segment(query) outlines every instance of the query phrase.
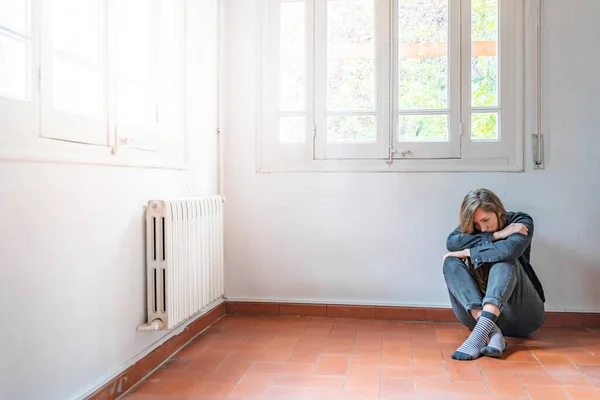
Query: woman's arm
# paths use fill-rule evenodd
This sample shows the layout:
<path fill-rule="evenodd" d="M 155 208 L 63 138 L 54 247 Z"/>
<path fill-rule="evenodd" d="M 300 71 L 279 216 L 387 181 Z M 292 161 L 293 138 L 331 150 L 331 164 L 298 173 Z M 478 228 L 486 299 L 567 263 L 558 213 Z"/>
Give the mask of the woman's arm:
<path fill-rule="evenodd" d="M 470 249 L 470 256 L 475 269 L 483 263 L 491 263 L 508 260 L 516 259 L 521 256 L 530 244 L 532 239 L 534 227 L 532 218 L 528 215 L 524 213 L 517 213 L 516 218 L 511 221 L 511 225 L 518 226 L 519 223 L 526 227 L 526 234 L 521 233 L 522 230 L 517 229 L 518 232 L 510 234 L 508 237 L 495 241 L 490 240 L 488 243 L 482 243 Z M 505 228 L 510 232 L 511 227 Z"/>
<path fill-rule="evenodd" d="M 461 251 L 466 249 L 470 249 L 477 246 L 481 244 L 490 243 L 493 241 L 493 233 L 487 233 L 467 234 L 461 233 L 460 228 L 458 227 L 447 237 L 446 246 L 448 251 L 452 252 Z"/>

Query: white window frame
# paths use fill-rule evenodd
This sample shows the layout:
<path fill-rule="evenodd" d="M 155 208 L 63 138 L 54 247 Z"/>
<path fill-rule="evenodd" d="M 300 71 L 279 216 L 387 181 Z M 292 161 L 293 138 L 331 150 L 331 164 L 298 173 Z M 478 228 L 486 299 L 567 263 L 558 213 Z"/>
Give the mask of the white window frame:
<path fill-rule="evenodd" d="M 100 78 L 99 87 L 99 100 L 100 110 L 97 118 L 70 113 L 55 108 L 53 103 L 54 87 L 54 57 L 58 56 L 71 62 L 78 63 L 87 68 L 94 68 L 75 55 L 55 50 L 53 44 L 53 20 L 52 16 L 54 0 L 41 1 L 42 11 L 40 79 L 41 106 L 40 134 L 42 138 L 62 140 L 70 142 L 92 145 L 107 146 L 109 143 L 107 113 L 108 106 L 106 101 L 107 95 L 106 46 L 106 0 L 98 0 L 99 10 L 99 59 L 98 66 Z"/>
<path fill-rule="evenodd" d="M 158 46 L 158 18 L 160 10 L 159 0 L 148 0 L 147 5 L 150 9 L 150 20 L 152 38 L 148 38 L 151 43 L 152 49 L 151 57 L 155 62 L 146 66 L 150 69 L 150 73 L 154 78 L 151 95 L 155 110 L 153 119 L 146 121 L 145 126 L 128 125 L 125 119 L 120 116 L 120 99 L 119 92 L 123 82 L 119 69 L 119 50 L 120 36 L 124 33 L 118 32 L 119 6 L 125 3 L 118 1 L 109 1 L 110 13 L 113 23 L 117 28 L 110 32 L 109 40 L 112 45 L 110 57 L 111 61 L 109 69 L 111 73 L 111 106 L 110 121 L 119 145 L 129 149 L 135 149 L 153 151 L 158 149 L 159 126 L 158 117 L 158 88 L 159 79 L 158 65 L 160 54 Z"/>
<path fill-rule="evenodd" d="M 24 35 L 13 30 L 0 27 L 0 33 L 16 40 L 27 42 L 29 46 L 29 52 L 28 56 L 29 66 L 27 87 L 28 99 L 17 99 L 0 94 L 0 144 L 0 148 L 15 148 L 19 142 L 26 142 L 31 143 L 39 134 L 39 116 L 40 93 L 38 89 L 39 81 L 40 47 L 39 41 L 41 25 L 41 9 L 32 7 L 32 0 L 28 0 L 27 4 L 29 15 L 29 35 Z"/>
<path fill-rule="evenodd" d="M 111 100 L 110 117 L 111 128 L 115 133 L 118 144 L 124 148 L 151 151 L 157 151 L 166 147 L 173 147 L 173 140 L 180 144 L 184 124 L 175 124 L 164 119 L 166 105 L 162 103 L 168 101 L 161 95 L 165 89 L 161 85 L 161 74 L 160 61 L 165 50 L 161 48 L 158 34 L 160 30 L 161 0 L 148 0 L 151 8 L 154 39 L 153 57 L 156 61 L 152 73 L 155 78 L 153 90 L 153 99 L 156 110 L 156 118 L 143 127 L 135 126 L 129 126 L 119 118 L 119 73 L 117 44 L 120 37 L 115 30 L 109 40 L 114 43 L 110 66 L 111 74 L 111 84 L 113 96 Z M 183 121 L 186 116 L 183 112 L 185 91 L 184 79 L 185 75 L 185 45 L 186 41 L 185 24 L 175 24 L 176 45 L 174 51 L 177 57 L 183 61 L 179 64 L 176 76 L 176 98 L 179 102 L 179 116 L 178 121 Z M 182 22 L 185 18 L 185 9 L 182 5 L 184 2 L 178 1 L 175 8 L 176 19 Z M 111 14 L 116 18 L 118 0 L 111 1 Z"/>
<path fill-rule="evenodd" d="M 449 23 L 449 103 L 449 141 L 444 143 L 428 142 L 398 142 L 395 135 L 398 113 L 395 90 L 382 96 L 381 81 L 377 85 L 379 92 L 378 107 L 379 119 L 383 119 L 383 144 L 379 153 L 357 148 L 355 144 L 344 144 L 347 150 L 345 154 L 326 140 L 326 128 L 323 123 L 324 95 L 314 95 L 316 89 L 324 90 L 323 77 L 318 74 L 327 57 L 323 37 L 323 12 L 327 0 L 306 0 L 306 57 L 307 87 L 306 138 L 303 143 L 279 143 L 276 120 L 277 80 L 277 49 L 279 33 L 277 8 L 281 2 L 303 0 L 258 0 L 259 16 L 257 36 L 258 58 L 257 70 L 258 92 L 257 104 L 258 120 L 257 126 L 256 171 L 260 173 L 330 171 L 339 172 L 496 171 L 516 172 L 524 170 L 524 132 L 537 133 L 539 108 L 537 97 L 539 66 L 538 58 L 540 9 L 537 0 L 513 1 L 499 1 L 499 89 L 498 107 L 489 111 L 501 111 L 499 141 L 474 141 L 470 137 L 471 106 L 457 107 L 471 104 L 471 47 L 470 0 L 449 0 L 449 12 L 453 17 Z M 395 0 L 375 0 L 378 25 L 377 37 L 388 36 L 376 44 L 380 59 L 388 61 L 380 64 L 377 71 L 381 76 L 388 76 L 390 84 L 383 84 L 384 90 L 396 84 L 397 46 L 395 22 L 396 14 Z M 440 111 L 406 110 L 399 113 L 414 114 L 434 114 Z M 387 21 L 379 20 L 380 12 L 390 15 Z M 532 30 L 531 20 L 537 23 Z M 460 17 L 460 24 L 456 26 L 456 19 Z M 525 24 L 527 14 L 527 30 Z"/>
<path fill-rule="evenodd" d="M 314 61 L 316 78 L 314 88 L 315 112 L 315 152 L 314 156 L 315 160 L 366 159 L 377 158 L 389 148 L 389 137 L 388 132 L 390 87 L 386 84 L 389 74 L 390 56 L 389 41 L 384 38 L 389 37 L 390 20 L 388 12 L 389 0 L 374 0 L 375 24 L 374 62 L 375 88 L 375 110 L 346 111 L 328 110 L 327 103 L 327 82 L 328 40 L 327 9 L 328 1 L 315 1 L 315 52 Z M 376 120 L 376 140 L 372 142 L 328 142 L 327 137 L 327 118 L 335 116 L 374 116 Z"/>
<path fill-rule="evenodd" d="M 391 94 L 392 102 L 392 128 L 390 133 L 392 146 L 390 153 L 391 159 L 402 159 L 408 156 L 412 159 L 461 159 L 461 118 L 460 114 L 461 100 L 460 96 L 461 90 L 461 30 L 460 13 L 461 9 L 459 1 L 450 0 L 448 7 L 448 39 L 447 50 L 448 80 L 447 101 L 449 106 L 444 109 L 400 109 L 397 96 L 393 90 Z M 435 115 L 447 115 L 448 140 L 436 142 L 399 141 L 397 136 L 398 128 L 398 120 L 400 115 L 430 116 Z M 391 33 L 392 71 L 391 87 L 398 88 L 398 29 L 397 25 L 398 17 L 397 1 L 392 1 L 391 23 L 392 27 Z"/>
<path fill-rule="evenodd" d="M 156 126 L 151 135 L 133 140 L 131 131 L 117 129 L 116 118 L 116 102 L 119 97 L 115 83 L 114 56 L 114 32 L 110 30 L 110 21 L 114 16 L 115 3 L 119 0 L 100 0 L 103 8 L 102 79 L 102 119 L 96 120 L 52 109 L 52 79 L 51 0 L 29 0 L 31 27 L 31 46 L 30 53 L 31 65 L 28 102 L 0 96 L 0 125 L 4 126 L 0 133 L 0 160 L 60 162 L 185 170 L 189 168 L 189 159 L 187 118 L 190 111 L 186 99 L 185 83 L 187 79 L 188 61 L 187 52 L 192 50 L 188 44 L 188 30 L 193 18 L 186 13 L 187 0 L 175 0 L 177 21 L 175 22 L 177 46 L 174 50 L 178 60 L 177 64 L 176 89 L 171 91 L 178 102 L 176 122 L 162 118 L 164 105 L 161 97 L 157 95 L 157 117 Z M 161 94 L 160 82 L 157 63 L 156 92 Z M 160 11 L 158 7 L 162 0 L 150 0 L 157 6 L 155 14 L 157 20 Z"/>

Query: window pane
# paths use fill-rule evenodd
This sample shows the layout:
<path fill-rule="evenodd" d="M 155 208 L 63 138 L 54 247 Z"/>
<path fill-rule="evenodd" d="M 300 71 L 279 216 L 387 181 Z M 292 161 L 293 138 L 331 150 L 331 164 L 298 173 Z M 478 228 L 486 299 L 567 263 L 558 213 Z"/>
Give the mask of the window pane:
<path fill-rule="evenodd" d="M 446 108 L 448 103 L 448 0 L 399 0 L 398 5 L 398 48 L 399 62 L 398 69 L 399 109 L 433 109 Z"/>
<path fill-rule="evenodd" d="M 286 2 L 281 4 L 281 17 L 280 54 L 281 54 L 280 67 L 280 110 L 285 111 L 303 111 L 305 108 L 305 41 L 306 29 L 305 2 Z"/>
<path fill-rule="evenodd" d="M 0 33 L 0 95 L 23 100 L 29 99 L 28 78 L 30 73 L 29 56 L 29 43 L 16 38 L 6 36 Z"/>
<path fill-rule="evenodd" d="M 471 120 L 471 140 L 498 140 L 498 113 L 473 113 Z"/>
<path fill-rule="evenodd" d="M 377 137 L 376 128 L 376 116 L 337 116 L 328 118 L 328 141 L 359 142 L 375 142 Z"/>
<path fill-rule="evenodd" d="M 295 116 L 293 117 L 280 117 L 279 122 L 279 141 L 282 143 L 297 143 L 304 142 L 305 138 L 305 118 L 302 116 L 299 117 Z"/>
<path fill-rule="evenodd" d="M 376 106 L 375 97 L 375 30 L 374 23 L 375 17 L 374 0 L 329 0 L 328 8 L 328 110 L 374 110 Z"/>
<path fill-rule="evenodd" d="M 156 121 L 156 90 L 157 84 L 156 69 L 152 39 L 152 21 L 151 2 L 144 0 L 118 1 L 119 8 L 118 17 L 119 42 L 118 95 L 118 118 L 127 125 L 137 127 L 147 127 L 153 125 Z"/>
<path fill-rule="evenodd" d="M 472 105 L 476 107 L 481 106 L 498 106 L 498 54 L 497 49 L 498 31 L 497 27 L 498 17 L 498 4 L 497 0 L 471 0 L 472 35 Z"/>
<path fill-rule="evenodd" d="M 52 7 L 52 25 L 53 43 L 54 49 L 69 53 L 95 65 L 99 65 L 100 45 L 100 26 L 101 18 L 99 0 L 53 0 Z"/>
<path fill-rule="evenodd" d="M 17 33 L 24 35 L 29 35 L 29 0 L 0 0 L 0 26 L 7 28 Z"/>
<path fill-rule="evenodd" d="M 55 56 L 53 66 L 54 79 L 53 80 L 53 100 L 55 108 L 64 111 L 85 116 L 98 117 L 100 113 L 100 77 L 98 71 L 90 69 L 77 63 L 70 61 L 59 56 Z"/>
<path fill-rule="evenodd" d="M 398 117 L 398 141 L 448 141 L 448 136 L 447 115 L 430 115 L 426 116 L 414 115 L 403 115 Z"/>

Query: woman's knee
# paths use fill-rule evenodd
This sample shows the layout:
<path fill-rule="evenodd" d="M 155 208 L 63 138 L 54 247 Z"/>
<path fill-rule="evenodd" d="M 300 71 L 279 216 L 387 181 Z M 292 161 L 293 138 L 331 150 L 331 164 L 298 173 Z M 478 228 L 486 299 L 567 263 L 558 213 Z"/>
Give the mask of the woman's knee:
<path fill-rule="evenodd" d="M 443 267 L 443 273 L 445 277 L 451 276 L 457 272 L 461 272 L 466 269 L 466 264 L 461 259 L 453 257 L 449 257 L 444 260 Z"/>

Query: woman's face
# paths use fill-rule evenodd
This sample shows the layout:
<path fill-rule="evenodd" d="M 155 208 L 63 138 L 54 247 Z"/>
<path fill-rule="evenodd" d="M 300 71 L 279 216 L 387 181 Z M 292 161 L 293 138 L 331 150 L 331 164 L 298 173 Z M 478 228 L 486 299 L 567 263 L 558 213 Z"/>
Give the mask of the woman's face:
<path fill-rule="evenodd" d="M 498 231 L 498 218 L 496 214 L 492 212 L 488 212 L 481 209 L 482 208 L 477 208 L 474 214 L 473 222 L 476 230 L 482 232 L 494 232 Z"/>

